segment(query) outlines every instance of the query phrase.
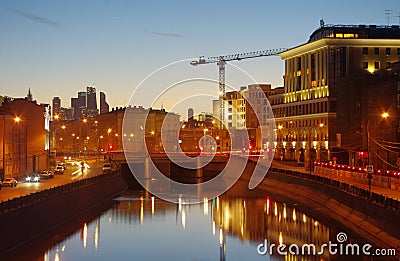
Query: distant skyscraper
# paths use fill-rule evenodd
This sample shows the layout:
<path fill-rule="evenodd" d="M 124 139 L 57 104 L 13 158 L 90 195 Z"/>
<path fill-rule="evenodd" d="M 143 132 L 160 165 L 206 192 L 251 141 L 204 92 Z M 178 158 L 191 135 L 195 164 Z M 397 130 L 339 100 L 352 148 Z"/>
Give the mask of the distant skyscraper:
<path fill-rule="evenodd" d="M 86 115 L 86 92 L 78 92 L 78 97 L 76 98 L 71 98 L 71 107 L 73 108 L 74 118 L 75 119 L 79 119 Z"/>
<path fill-rule="evenodd" d="M 189 108 L 188 111 L 188 120 L 193 120 L 194 112 L 193 108 Z"/>
<path fill-rule="evenodd" d="M 74 119 L 73 114 L 73 108 L 67 108 L 61 107 L 60 112 L 60 116 L 62 120 L 72 120 Z"/>
<path fill-rule="evenodd" d="M 55 115 L 60 115 L 61 105 L 61 99 L 58 97 L 54 97 L 52 101 L 52 112 L 53 120 Z"/>
<path fill-rule="evenodd" d="M 97 115 L 98 115 L 97 105 L 96 92 L 96 88 L 92 86 L 87 86 L 86 108 L 86 116 L 90 118 L 92 118 Z"/>
<path fill-rule="evenodd" d="M 108 113 L 109 111 L 109 105 L 106 101 L 106 96 L 104 92 L 100 92 L 100 114 Z"/>

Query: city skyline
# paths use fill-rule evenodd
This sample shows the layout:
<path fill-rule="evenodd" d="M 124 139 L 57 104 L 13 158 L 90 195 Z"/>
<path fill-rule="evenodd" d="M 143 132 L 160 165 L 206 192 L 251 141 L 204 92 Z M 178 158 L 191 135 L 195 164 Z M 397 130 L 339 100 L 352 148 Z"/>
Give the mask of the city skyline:
<path fill-rule="evenodd" d="M 307 36 L 318 27 L 320 18 L 327 24 L 387 24 L 385 9 L 393 9 L 389 24 L 398 24 L 396 1 L 386 1 L 382 2 L 366 1 L 346 2 L 347 8 L 337 3 L 322 2 L 317 4 L 307 1 L 299 5 L 291 0 L 285 3 L 265 3 L 259 2 L 248 4 L 236 2 L 224 3 L 197 3 L 173 4 L 160 2 L 156 5 L 118 1 L 112 3 L 98 2 L 96 4 L 72 2 L 63 4 L 46 1 L 25 2 L 3 1 L 0 7 L 0 21 L 7 26 L 0 29 L 5 41 L 0 45 L 1 69 L 5 74 L 0 80 L 3 94 L 14 97 L 24 97 L 29 87 L 38 102 L 51 103 L 52 97 L 58 96 L 62 98 L 61 104 L 69 104 L 68 99 L 85 86 L 94 85 L 98 90 L 109 94 L 110 107 L 120 107 L 128 104 L 130 95 L 139 83 L 148 75 L 162 66 L 179 60 L 236 53 L 284 47 L 291 48 L 307 42 Z M 227 83 L 236 88 L 254 83 L 236 75 L 232 66 L 238 66 L 251 75 L 257 83 L 271 83 L 273 87 L 283 86 L 283 75 L 284 65 L 279 57 L 269 57 L 236 62 L 227 66 Z M 202 68 L 200 73 L 217 81 L 218 71 L 214 64 Z M 200 102 L 194 106 L 196 112 L 211 111 L 211 103 Z M 192 69 L 188 64 L 181 73 L 190 75 Z M 148 107 L 152 101 L 144 98 L 141 105 Z M 178 109 L 178 113 L 185 117 L 187 109 Z M 307 12 L 307 19 L 303 19 L 303 14 L 312 7 L 314 13 Z M 169 101 L 162 101 L 165 105 Z"/>

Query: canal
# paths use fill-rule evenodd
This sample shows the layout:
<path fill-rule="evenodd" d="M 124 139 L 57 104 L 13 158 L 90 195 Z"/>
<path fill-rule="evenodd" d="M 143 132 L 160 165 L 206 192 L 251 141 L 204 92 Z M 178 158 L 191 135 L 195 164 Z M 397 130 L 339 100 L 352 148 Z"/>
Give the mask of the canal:
<path fill-rule="evenodd" d="M 14 250 L 3 260 L 52 260 L 56 261 L 83 260 L 227 260 L 377 260 L 364 257 L 331 255 L 326 248 L 323 254 L 292 256 L 286 247 L 287 256 L 283 256 L 278 253 L 276 247 L 272 249 L 272 255 L 268 252 L 272 244 L 280 244 L 291 245 L 291 250 L 297 250 L 292 245 L 297 245 L 301 255 L 302 245 L 313 243 L 318 253 L 323 245 L 329 242 L 338 243 L 337 234 L 341 232 L 348 236 L 346 243 L 356 243 L 362 241 L 349 231 L 345 231 L 337 225 L 332 225 L 302 212 L 302 206 L 275 201 L 273 196 L 260 192 L 256 196 L 246 197 L 231 197 L 223 196 L 210 200 L 204 199 L 204 203 L 193 205 L 187 204 L 182 200 L 180 204 L 172 204 L 153 197 L 145 191 L 128 190 L 119 197 L 95 207 L 86 214 L 72 219 L 58 229 Z M 268 251 L 264 252 L 266 243 Z"/>

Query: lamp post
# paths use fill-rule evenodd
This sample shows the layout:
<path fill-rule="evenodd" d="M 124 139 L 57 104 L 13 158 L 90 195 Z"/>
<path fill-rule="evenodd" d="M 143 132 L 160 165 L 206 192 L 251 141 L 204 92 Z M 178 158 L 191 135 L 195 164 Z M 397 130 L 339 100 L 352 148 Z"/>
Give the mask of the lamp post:
<path fill-rule="evenodd" d="M 109 127 L 107 131 L 108 138 L 107 142 L 108 142 L 107 150 L 109 153 L 110 149 L 110 134 L 112 131 L 111 127 L 110 129 Z"/>
<path fill-rule="evenodd" d="M 21 122 L 20 116 L 19 118 L 18 116 L 14 118 L 14 122 L 18 125 L 18 175 L 22 173 L 20 173 L 21 171 L 21 147 L 20 130 L 20 120 Z M 4 151 L 3 152 L 4 154 Z"/>
<path fill-rule="evenodd" d="M 54 129 L 53 134 L 53 144 L 52 148 L 53 146 L 54 155 L 54 159 L 55 159 L 57 154 L 56 149 L 57 151 L 56 142 L 57 137 L 56 139 L 57 130 L 61 129 L 64 130 L 66 129 L 66 126 L 64 125 L 60 126 L 62 127 L 56 128 Z M 54 116 L 55 117 L 58 115 Z"/>
<path fill-rule="evenodd" d="M 371 114 L 367 116 L 367 142 L 368 160 L 368 165 L 372 164 L 371 163 L 371 152 L 370 139 L 371 135 L 370 130 L 370 118 L 369 116 L 374 114 Z M 373 169 L 372 168 L 368 168 L 366 169 L 370 172 L 367 173 L 368 183 L 368 189 L 370 193 L 371 191 L 371 185 Z M 384 112 L 381 114 L 380 115 L 382 119 L 386 119 L 390 116 L 388 112 Z"/>
<path fill-rule="evenodd" d="M 367 119 L 367 142 L 368 160 L 368 164 L 369 166 L 371 162 L 370 149 L 370 139 L 371 135 L 370 130 L 370 120 L 369 116 L 371 116 L 375 114 L 370 114 Z M 381 114 L 380 115 L 382 119 L 386 119 L 389 118 L 390 114 L 388 112 L 384 112 Z"/>

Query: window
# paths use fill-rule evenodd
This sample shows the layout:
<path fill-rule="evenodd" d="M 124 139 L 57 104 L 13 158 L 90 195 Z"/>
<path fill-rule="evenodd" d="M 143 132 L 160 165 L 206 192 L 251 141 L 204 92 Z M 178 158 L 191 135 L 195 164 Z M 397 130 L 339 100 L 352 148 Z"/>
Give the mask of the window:
<path fill-rule="evenodd" d="M 368 47 L 363 47 L 363 55 L 368 55 Z M 400 49 L 400 48 L 399 47 L 399 49 Z"/>
<path fill-rule="evenodd" d="M 375 69 L 380 69 L 380 62 L 375 62 L 374 65 Z"/>
<path fill-rule="evenodd" d="M 300 71 L 301 69 L 301 57 L 298 57 L 297 60 L 297 71 Z"/>
<path fill-rule="evenodd" d="M 400 55 L 400 48 L 397 48 L 397 55 Z"/>
<path fill-rule="evenodd" d="M 386 55 L 390 55 L 391 53 L 391 48 L 386 48 Z"/>
<path fill-rule="evenodd" d="M 362 65 L 363 70 L 364 69 L 368 69 L 368 62 L 363 62 Z"/>
<path fill-rule="evenodd" d="M 374 48 L 374 53 L 375 55 L 379 55 L 379 48 Z"/>
<path fill-rule="evenodd" d="M 387 69 L 391 67 L 391 62 L 386 62 L 386 69 Z"/>

